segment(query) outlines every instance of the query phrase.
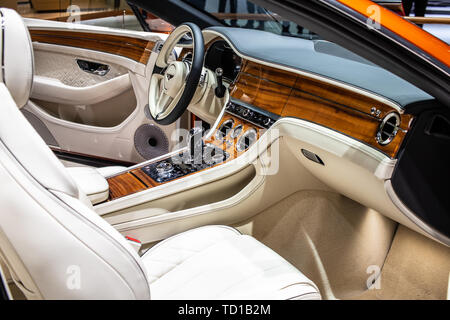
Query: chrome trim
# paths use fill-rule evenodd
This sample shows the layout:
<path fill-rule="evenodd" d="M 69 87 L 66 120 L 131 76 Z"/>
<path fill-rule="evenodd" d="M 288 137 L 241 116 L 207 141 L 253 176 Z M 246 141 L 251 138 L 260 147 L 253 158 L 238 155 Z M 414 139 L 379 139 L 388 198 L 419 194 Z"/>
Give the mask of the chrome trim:
<path fill-rule="evenodd" d="M 100 76 L 105 76 L 110 70 L 110 66 L 106 64 L 96 62 L 78 58 L 75 58 L 77 64 L 80 70 L 81 70 L 84 72 L 94 74 Z M 99 67 L 103 66 L 107 68 L 101 69 L 100 70 L 98 69 L 92 70 L 83 68 L 80 64 L 80 63 L 84 63 L 82 62 L 89 63 L 93 63 L 98 65 L 98 67 Z"/>
<path fill-rule="evenodd" d="M 387 145 L 394 139 L 398 132 L 401 119 L 399 115 L 395 112 L 391 112 L 384 117 L 378 128 L 376 136 L 376 139 L 379 145 Z M 392 133 L 393 134 L 389 134 L 388 138 L 384 141 L 382 137 L 384 127 L 388 121 L 393 118 L 397 119 L 396 120 Z"/>
<path fill-rule="evenodd" d="M 230 134 L 230 137 L 233 139 L 237 138 L 242 132 L 243 128 L 243 125 L 241 124 L 239 124 L 233 128 Z M 237 131 L 239 130 L 239 131 L 237 134 L 236 131 Z"/>
<path fill-rule="evenodd" d="M 163 46 L 165 41 L 161 40 L 157 40 L 159 41 L 156 41 L 154 46 L 153 47 L 151 51 L 157 53 L 159 53 Z M 159 47 L 161 44 L 161 49 Z"/>
<path fill-rule="evenodd" d="M 214 138 L 219 141 L 223 141 L 230 133 L 231 132 L 235 122 L 234 119 L 228 119 L 222 123 L 216 132 Z M 226 125 L 230 123 L 231 123 L 230 129 L 224 136 L 221 129 Z"/>
<path fill-rule="evenodd" d="M 251 128 L 244 132 L 244 133 L 239 139 L 236 144 L 236 151 L 238 152 L 242 152 L 246 150 L 251 146 L 257 141 L 257 133 L 255 129 L 253 128 Z M 242 146 L 243 140 L 249 136 L 250 135 L 254 135 L 254 140 L 249 143 L 247 147 L 243 146 Z"/>
<path fill-rule="evenodd" d="M 236 104 L 240 105 L 253 111 L 261 114 L 265 116 L 270 118 L 275 121 L 281 118 L 281 116 L 261 108 L 245 102 L 236 98 L 230 97 L 230 102 Z M 249 120 L 245 119 L 243 120 L 247 120 L 248 121 Z M 238 115 L 237 115 L 238 117 L 240 116 Z"/>

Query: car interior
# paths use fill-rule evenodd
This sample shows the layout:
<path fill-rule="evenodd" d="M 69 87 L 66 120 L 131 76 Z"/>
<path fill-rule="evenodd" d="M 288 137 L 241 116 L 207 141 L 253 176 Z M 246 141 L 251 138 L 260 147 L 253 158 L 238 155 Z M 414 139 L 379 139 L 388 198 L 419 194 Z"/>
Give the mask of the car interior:
<path fill-rule="evenodd" d="M 202 29 L 192 21 L 180 24 L 169 34 L 107 28 L 90 25 L 22 18 L 16 11 L 1 7 L 0 142 L 0 274 L 9 299 L 327 299 L 448 299 L 450 279 L 450 201 L 448 196 L 450 112 L 431 95 L 385 69 L 336 44 L 317 37 L 288 37 L 260 30 L 215 26 Z M 73 282 L 73 274 L 80 274 L 80 281 Z"/>

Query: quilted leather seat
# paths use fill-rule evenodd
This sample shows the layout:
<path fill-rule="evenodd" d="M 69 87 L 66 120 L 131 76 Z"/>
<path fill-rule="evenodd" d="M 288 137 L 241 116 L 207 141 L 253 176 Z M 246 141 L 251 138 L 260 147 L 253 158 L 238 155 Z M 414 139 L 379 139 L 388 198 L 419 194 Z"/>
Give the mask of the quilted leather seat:
<path fill-rule="evenodd" d="M 259 242 L 252 237 L 240 234 L 237 230 L 224 226 L 207 226 L 191 230 L 171 237 L 161 242 L 144 254 L 142 258 L 147 269 L 152 299 L 320 299 L 320 295 L 314 283 L 276 253 Z"/>

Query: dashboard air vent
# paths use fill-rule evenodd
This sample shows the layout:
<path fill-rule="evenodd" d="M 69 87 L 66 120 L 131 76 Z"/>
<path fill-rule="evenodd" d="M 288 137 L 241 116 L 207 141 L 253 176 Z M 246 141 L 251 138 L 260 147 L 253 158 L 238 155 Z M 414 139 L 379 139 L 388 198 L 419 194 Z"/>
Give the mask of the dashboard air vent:
<path fill-rule="evenodd" d="M 396 113 L 392 112 L 394 113 L 390 113 L 384 117 L 379 127 L 377 132 L 376 137 L 377 142 L 381 145 L 387 145 L 393 140 L 397 133 L 399 129 L 400 121 L 400 116 Z"/>
<path fill-rule="evenodd" d="M 161 50 L 164 44 L 164 42 L 160 40 L 158 40 L 155 45 L 153 49 L 154 52 L 159 53 Z"/>

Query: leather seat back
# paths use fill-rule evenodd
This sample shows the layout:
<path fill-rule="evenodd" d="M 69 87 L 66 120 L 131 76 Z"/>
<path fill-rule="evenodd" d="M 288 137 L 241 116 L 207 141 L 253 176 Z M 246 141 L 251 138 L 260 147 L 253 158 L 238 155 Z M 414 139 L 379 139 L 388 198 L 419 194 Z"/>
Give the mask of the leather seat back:
<path fill-rule="evenodd" d="M 49 189 L 63 192 L 74 197 L 79 197 L 79 190 L 75 183 L 67 173 L 62 165 L 27 121 L 23 121 L 23 116 L 17 107 L 13 108 L 4 107 L 1 111 L 0 124 L 0 134 L 1 140 L 27 171 L 42 184 Z M 0 15 L 3 31 L 0 37 L 0 60 L 2 64 L 1 78 L 17 106 L 21 108 L 27 103 L 31 91 L 33 78 L 33 52 L 28 30 L 24 24 L 22 19 L 15 11 L 4 8 L 0 10 Z"/>
<path fill-rule="evenodd" d="M 26 296 L 31 299 L 149 299 L 150 293 L 145 267 L 141 263 L 139 257 L 118 232 L 101 218 L 87 205 L 79 200 L 85 197 L 78 189 L 63 166 L 28 122 L 19 110 L 28 100 L 32 79 L 33 53 L 28 31 L 21 18 L 15 11 L 2 8 L 0 12 L 3 33 L 0 37 L 0 59 L 3 63 L 0 92 L 0 258 L 12 275 L 14 281 Z"/>

